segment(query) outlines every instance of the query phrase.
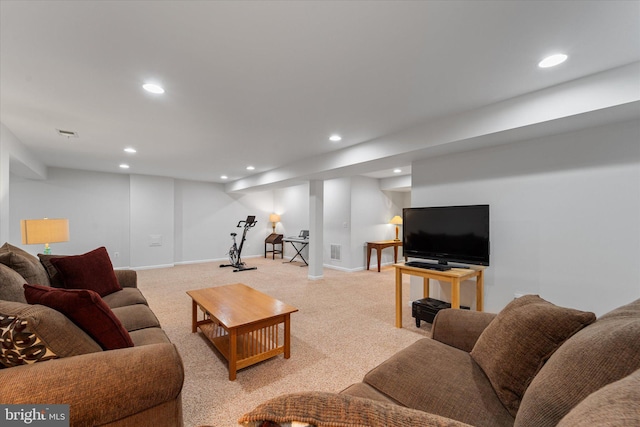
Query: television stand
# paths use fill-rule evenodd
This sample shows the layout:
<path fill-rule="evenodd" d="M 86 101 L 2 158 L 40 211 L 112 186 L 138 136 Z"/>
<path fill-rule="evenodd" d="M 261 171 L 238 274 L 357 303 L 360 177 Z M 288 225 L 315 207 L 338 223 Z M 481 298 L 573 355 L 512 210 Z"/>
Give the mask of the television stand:
<path fill-rule="evenodd" d="M 453 266 L 450 270 L 442 271 L 413 267 L 405 263 L 394 264 L 395 271 L 396 299 L 396 317 L 395 326 L 402 329 L 402 289 L 403 279 L 402 275 L 406 274 L 423 278 L 423 298 L 429 298 L 429 283 L 430 279 L 436 280 L 442 282 L 449 282 L 451 285 L 451 308 L 460 309 L 460 285 L 462 281 L 476 278 L 476 311 L 483 311 L 483 290 L 484 266 L 470 266 L 466 269 Z"/>

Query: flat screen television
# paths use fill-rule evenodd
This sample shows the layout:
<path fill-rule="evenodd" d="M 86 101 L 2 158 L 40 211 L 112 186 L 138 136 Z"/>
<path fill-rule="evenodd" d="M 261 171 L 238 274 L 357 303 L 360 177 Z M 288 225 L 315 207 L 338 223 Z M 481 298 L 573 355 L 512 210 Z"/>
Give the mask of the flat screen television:
<path fill-rule="evenodd" d="M 450 262 L 489 266 L 490 249 L 489 220 L 489 205 L 473 205 L 469 206 L 452 206 L 407 208 L 403 209 L 403 250 L 404 256 L 426 259 L 437 260 L 439 264 L 446 264 Z"/>

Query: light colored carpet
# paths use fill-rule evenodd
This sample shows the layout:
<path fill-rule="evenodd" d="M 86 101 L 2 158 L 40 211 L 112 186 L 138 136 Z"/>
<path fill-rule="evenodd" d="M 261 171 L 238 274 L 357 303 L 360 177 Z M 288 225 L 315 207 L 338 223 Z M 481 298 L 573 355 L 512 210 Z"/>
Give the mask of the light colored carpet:
<path fill-rule="evenodd" d="M 297 263 L 284 263 L 280 260 L 251 258 L 245 260 L 249 266 L 257 266 L 258 270 L 235 272 L 230 268 L 219 268 L 219 263 L 192 264 L 138 272 L 138 284 L 172 342 L 178 347 L 184 362 L 185 378 L 183 393 L 184 420 L 186 426 L 209 425 L 220 427 L 236 426 L 239 416 L 266 400 L 285 393 L 311 390 L 337 392 L 362 379 L 368 371 L 401 349 L 421 338 L 430 336 L 431 325 L 423 322 L 421 328 L 416 328 L 408 303 L 409 279 L 405 278 L 404 292 L 403 329 L 395 328 L 395 292 L 393 267 L 384 267 L 380 274 L 376 270 L 347 273 L 324 268 L 324 279 L 307 280 L 308 269 Z M 191 300 L 185 291 L 241 282 L 299 309 L 291 318 L 292 351 L 290 360 L 279 356 L 239 371 L 234 382 L 228 380 L 227 363 L 200 333 L 191 334 Z"/>

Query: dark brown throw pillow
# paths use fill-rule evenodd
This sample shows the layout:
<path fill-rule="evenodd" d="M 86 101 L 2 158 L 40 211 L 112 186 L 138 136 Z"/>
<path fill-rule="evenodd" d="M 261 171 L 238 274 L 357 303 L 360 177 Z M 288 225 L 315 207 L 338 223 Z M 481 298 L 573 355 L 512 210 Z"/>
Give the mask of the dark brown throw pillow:
<path fill-rule="evenodd" d="M 483 332 L 471 352 L 471 356 L 482 369 L 489 379 L 500 400 L 510 413 L 515 417 L 525 391 L 537 373 L 558 347 L 574 334 L 595 320 L 595 314 L 557 306 L 546 301 L 536 295 L 527 295 L 511 301 L 496 317 Z"/>
<path fill-rule="evenodd" d="M 102 297 L 122 289 L 115 275 L 112 264 L 107 251 L 105 247 L 101 247 L 81 255 L 67 256 L 49 259 L 50 263 L 57 269 L 64 285 L 65 289 L 89 289 L 95 291 Z"/>
<path fill-rule="evenodd" d="M 105 350 L 109 350 L 134 346 L 130 336 L 119 320 L 96 292 L 84 289 L 71 290 L 65 289 L 59 289 L 37 285 L 24 284 L 25 296 L 28 304 L 40 304 L 54 309 L 62 313 L 88 334 Z"/>

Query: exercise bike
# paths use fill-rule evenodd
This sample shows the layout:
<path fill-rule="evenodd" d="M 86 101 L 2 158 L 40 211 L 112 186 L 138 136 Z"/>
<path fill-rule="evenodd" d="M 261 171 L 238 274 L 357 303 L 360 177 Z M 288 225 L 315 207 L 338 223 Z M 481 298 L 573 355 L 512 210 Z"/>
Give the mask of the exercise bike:
<path fill-rule="evenodd" d="M 238 248 L 236 241 L 237 233 L 230 233 L 233 243 L 229 251 L 229 256 L 230 264 L 225 264 L 219 266 L 221 267 L 234 267 L 233 272 L 249 270 L 256 270 L 258 267 L 247 267 L 245 263 L 241 259 L 241 254 L 244 243 L 246 239 L 246 235 L 248 230 L 256 225 L 255 216 L 248 216 L 245 221 L 239 221 L 236 228 L 244 228 L 240 245 Z"/>

